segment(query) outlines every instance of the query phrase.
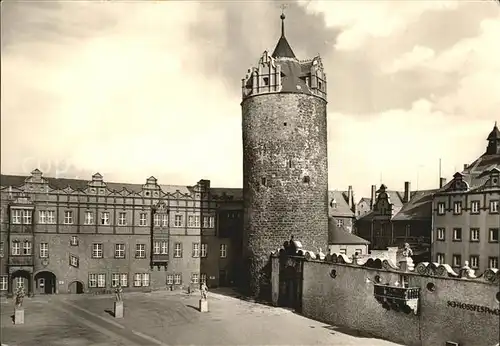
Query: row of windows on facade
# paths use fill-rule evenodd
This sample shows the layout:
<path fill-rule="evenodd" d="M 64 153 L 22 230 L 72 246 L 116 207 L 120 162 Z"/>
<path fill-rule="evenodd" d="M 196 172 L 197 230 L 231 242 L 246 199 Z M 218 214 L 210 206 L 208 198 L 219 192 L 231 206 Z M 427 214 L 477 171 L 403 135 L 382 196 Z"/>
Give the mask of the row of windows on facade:
<path fill-rule="evenodd" d="M 470 228 L 469 233 L 469 242 L 480 242 L 481 236 L 480 238 L 481 228 Z M 499 228 L 490 228 L 488 231 L 488 241 L 494 243 L 499 243 Z M 463 241 L 463 235 L 462 228 L 452 228 L 452 241 Z M 436 240 L 442 241 L 446 241 L 446 229 L 441 227 L 436 229 Z"/>
<path fill-rule="evenodd" d="M 106 274 L 102 273 L 90 273 L 88 280 L 88 288 L 106 288 Z M 115 288 L 119 286 L 125 287 L 129 287 L 129 274 L 125 273 L 111 273 L 111 287 Z M 133 276 L 133 287 L 150 287 L 150 273 L 135 273 Z M 166 283 L 168 285 L 182 285 L 182 274 L 178 273 L 173 274 L 167 274 Z M 204 273 L 191 273 L 191 284 L 197 284 L 206 282 L 207 275 Z M 0 277 L 0 291 L 8 291 L 8 275 L 4 275 Z M 20 288 L 24 286 L 24 280 L 18 279 L 16 282 L 16 288 Z"/>
<path fill-rule="evenodd" d="M 470 207 L 469 209 L 471 214 L 480 214 L 481 205 L 479 200 L 474 200 L 470 202 Z M 499 212 L 498 208 L 499 202 L 498 200 L 491 200 L 489 203 L 489 213 L 497 213 Z M 462 201 L 455 201 L 453 204 L 453 214 L 457 215 L 462 213 Z M 438 210 L 438 215 L 444 215 L 446 212 L 446 202 L 440 202 L 437 204 Z"/>
<path fill-rule="evenodd" d="M 11 255 L 15 256 L 24 255 L 32 255 L 32 242 L 28 240 L 21 241 L 16 239 L 11 242 Z M 198 257 L 207 257 L 208 253 L 208 244 L 204 243 L 192 243 L 192 251 L 191 256 L 195 258 Z M 168 241 L 153 241 L 153 255 L 168 255 Z M 114 244 L 114 258 L 121 259 L 126 258 L 126 244 L 122 243 Z M 92 258 L 103 258 L 103 243 L 93 243 L 91 252 Z M 135 258 L 146 258 L 146 244 L 135 244 Z M 48 243 L 39 243 L 39 254 L 40 258 L 45 258 L 49 257 L 49 248 Z M 183 258 L 183 243 L 174 243 L 173 256 L 175 258 Z M 226 258 L 228 250 L 227 244 L 220 244 L 219 252 L 220 258 Z M 72 236 L 70 240 L 70 246 L 78 246 L 78 240 L 77 236 Z M 0 245 L 0 257 L 3 257 L 3 241 Z"/>
<path fill-rule="evenodd" d="M 32 224 L 32 214 L 31 210 L 14 209 L 12 212 L 12 224 Z M 39 210 L 38 224 L 56 224 L 55 211 L 45 210 L 46 211 Z M 161 226 L 165 227 L 169 227 L 169 218 L 168 214 L 154 214 L 153 219 L 153 225 L 157 227 Z M 189 215 L 187 221 L 187 227 L 200 227 L 200 215 Z M 84 224 L 87 225 L 95 225 L 94 211 L 85 211 Z M 203 216 L 203 228 L 213 228 L 215 220 L 214 216 Z M 110 212 L 101 212 L 100 219 L 100 225 L 111 225 Z M 122 226 L 127 226 L 127 212 L 118 212 L 117 225 Z M 174 217 L 173 227 L 184 227 L 184 215 L 176 214 Z M 65 211 L 63 222 L 65 224 L 74 224 L 73 211 Z M 139 218 L 139 226 L 148 226 L 148 213 L 140 213 Z"/>
<path fill-rule="evenodd" d="M 479 265 L 480 255 L 470 255 L 469 260 L 469 264 L 470 268 L 475 269 L 479 269 Z M 457 268 L 462 266 L 462 256 L 459 254 L 452 254 L 452 266 Z M 498 263 L 499 257 L 488 257 L 488 268 L 498 268 Z M 444 253 L 436 253 L 436 259 L 437 263 L 442 264 L 446 264 L 446 258 Z"/>

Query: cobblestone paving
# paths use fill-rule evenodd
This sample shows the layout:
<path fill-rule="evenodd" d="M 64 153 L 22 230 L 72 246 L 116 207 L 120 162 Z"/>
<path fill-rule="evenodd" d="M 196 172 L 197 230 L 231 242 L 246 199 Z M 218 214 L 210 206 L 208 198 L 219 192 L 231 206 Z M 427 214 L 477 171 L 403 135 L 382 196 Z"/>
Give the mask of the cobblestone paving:
<path fill-rule="evenodd" d="M 363 336 L 305 318 L 287 309 L 276 308 L 239 299 L 225 295 L 210 293 L 209 298 L 209 313 L 202 313 L 198 311 L 199 294 L 191 295 L 161 291 L 150 293 L 130 293 L 124 297 L 124 319 L 115 319 L 112 314 L 113 306 L 113 296 L 89 296 L 85 295 L 67 296 L 37 297 L 25 300 L 25 325 L 13 325 L 11 317 L 13 310 L 12 300 L 2 303 L 1 339 L 2 343 L 11 346 L 53 346 L 66 345 L 70 346 L 105 345 L 115 346 L 128 345 L 295 345 L 343 345 L 387 346 L 396 344 Z"/>

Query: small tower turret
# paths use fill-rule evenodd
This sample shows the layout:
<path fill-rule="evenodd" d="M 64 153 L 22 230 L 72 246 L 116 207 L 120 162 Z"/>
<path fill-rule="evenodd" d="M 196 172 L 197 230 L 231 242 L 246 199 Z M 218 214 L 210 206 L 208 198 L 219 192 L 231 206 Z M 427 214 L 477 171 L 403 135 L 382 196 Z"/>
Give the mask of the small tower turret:
<path fill-rule="evenodd" d="M 494 127 L 492 131 L 490 133 L 487 138 L 488 144 L 485 155 L 500 155 L 500 131 L 497 126 L 497 122 L 495 121 Z"/>

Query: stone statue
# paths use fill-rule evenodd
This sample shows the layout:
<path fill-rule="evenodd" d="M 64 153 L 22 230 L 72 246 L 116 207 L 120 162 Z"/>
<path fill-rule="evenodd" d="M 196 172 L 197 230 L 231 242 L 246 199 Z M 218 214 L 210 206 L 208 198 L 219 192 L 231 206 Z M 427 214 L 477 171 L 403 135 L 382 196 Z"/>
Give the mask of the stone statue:
<path fill-rule="evenodd" d="M 22 308 L 23 302 L 25 296 L 24 287 L 20 286 L 16 291 L 15 296 L 15 307 L 18 309 Z"/>
<path fill-rule="evenodd" d="M 405 243 L 404 246 L 402 253 L 403 256 L 406 257 L 410 257 L 414 254 L 413 253 L 409 244 L 407 243 Z"/>
<path fill-rule="evenodd" d="M 203 282 L 201 286 L 201 299 L 203 300 L 207 300 L 208 287 L 207 286 L 205 282 Z"/>
<path fill-rule="evenodd" d="M 121 301 L 123 300 L 122 297 L 123 290 L 121 284 L 118 284 L 118 285 L 115 290 L 115 297 L 116 301 Z"/>

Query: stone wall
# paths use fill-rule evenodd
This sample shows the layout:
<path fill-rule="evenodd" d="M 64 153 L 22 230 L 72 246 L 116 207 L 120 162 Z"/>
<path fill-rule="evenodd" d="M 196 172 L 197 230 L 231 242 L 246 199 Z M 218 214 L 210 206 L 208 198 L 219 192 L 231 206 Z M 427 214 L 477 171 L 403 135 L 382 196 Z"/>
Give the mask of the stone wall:
<path fill-rule="evenodd" d="M 252 295 L 260 295 L 261 286 L 269 285 L 270 281 L 269 254 L 282 239 L 289 239 L 291 234 L 306 242 L 316 250 L 320 248 L 326 249 L 328 239 L 328 184 L 326 102 L 321 98 L 305 94 L 295 93 L 272 93 L 249 97 L 242 102 L 243 152 L 244 235 L 243 242 L 250 274 L 249 284 Z"/>
<path fill-rule="evenodd" d="M 500 272 L 496 269 L 488 269 L 481 275 L 474 276 L 468 269 L 462 269 L 458 274 L 450 266 L 431 263 L 420 263 L 412 270 L 397 267 L 391 260 L 369 259 L 360 259 L 354 262 L 343 255 L 327 255 L 322 261 L 312 253 L 304 252 L 303 260 L 302 297 L 302 312 L 305 316 L 334 325 L 347 327 L 369 333 L 375 336 L 410 346 L 429 346 L 444 345 L 448 341 L 456 342 L 461 346 L 490 346 L 497 345 L 499 338 L 500 299 L 499 286 Z M 376 286 L 383 289 L 386 283 L 393 287 L 399 284 L 407 279 L 409 289 L 419 289 L 419 296 L 415 311 L 398 311 L 385 307 L 374 295 Z M 280 261 L 276 256 L 272 261 Z"/>

